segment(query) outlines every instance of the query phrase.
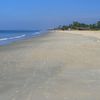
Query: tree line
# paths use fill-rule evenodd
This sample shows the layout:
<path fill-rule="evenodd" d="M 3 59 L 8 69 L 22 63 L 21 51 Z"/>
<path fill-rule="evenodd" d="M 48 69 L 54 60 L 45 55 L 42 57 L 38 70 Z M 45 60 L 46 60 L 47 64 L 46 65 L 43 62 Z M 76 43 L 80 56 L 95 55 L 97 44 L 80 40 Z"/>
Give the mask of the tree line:
<path fill-rule="evenodd" d="M 61 25 L 54 29 L 65 30 L 100 30 L 100 21 L 99 21 L 94 24 L 89 24 L 81 23 L 76 21 L 71 24 L 67 25 L 65 25 L 61 26 L 63 25 Z"/>

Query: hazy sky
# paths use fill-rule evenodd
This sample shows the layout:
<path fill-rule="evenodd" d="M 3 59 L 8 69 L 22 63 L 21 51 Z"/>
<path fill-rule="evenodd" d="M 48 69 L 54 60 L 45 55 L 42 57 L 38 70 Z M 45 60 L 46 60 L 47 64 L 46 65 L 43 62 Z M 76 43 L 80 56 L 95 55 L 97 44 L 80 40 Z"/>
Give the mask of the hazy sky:
<path fill-rule="evenodd" d="M 67 24 L 72 22 L 73 21 L 79 21 L 89 23 L 93 23 L 98 20 L 100 20 L 100 0 L 0 0 L 0 29 L 36 29 L 34 28 L 40 29 L 44 29 L 49 27 L 53 27 L 60 24 Z"/>

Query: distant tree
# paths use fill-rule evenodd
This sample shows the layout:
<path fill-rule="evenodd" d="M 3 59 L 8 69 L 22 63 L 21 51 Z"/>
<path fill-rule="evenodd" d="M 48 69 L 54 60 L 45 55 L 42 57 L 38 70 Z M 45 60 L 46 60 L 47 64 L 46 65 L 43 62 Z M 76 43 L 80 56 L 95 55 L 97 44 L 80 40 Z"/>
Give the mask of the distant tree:
<path fill-rule="evenodd" d="M 76 21 L 74 23 L 73 21 L 72 28 L 74 29 L 78 29 L 76 28 L 80 27 L 80 23 Z"/>
<path fill-rule="evenodd" d="M 100 29 L 100 21 L 98 21 L 97 24 L 97 28 Z"/>
<path fill-rule="evenodd" d="M 64 25 L 64 27 L 63 25 L 61 29 L 64 30 L 68 30 L 68 26 Z"/>
<path fill-rule="evenodd" d="M 60 25 L 59 24 L 58 29 L 61 29 L 63 27 Z"/>
<path fill-rule="evenodd" d="M 89 26 L 91 30 L 96 30 L 97 28 L 96 24 L 90 24 Z"/>
<path fill-rule="evenodd" d="M 99 21 L 95 24 L 88 24 L 82 23 L 75 21 L 71 24 L 67 25 L 60 26 L 62 25 L 58 26 L 59 27 L 55 29 L 68 30 L 70 27 L 70 29 L 79 30 L 91 30 L 89 29 L 94 30 L 100 30 L 100 21 Z"/>
<path fill-rule="evenodd" d="M 88 24 L 80 23 L 80 27 L 87 28 L 90 26 Z"/>

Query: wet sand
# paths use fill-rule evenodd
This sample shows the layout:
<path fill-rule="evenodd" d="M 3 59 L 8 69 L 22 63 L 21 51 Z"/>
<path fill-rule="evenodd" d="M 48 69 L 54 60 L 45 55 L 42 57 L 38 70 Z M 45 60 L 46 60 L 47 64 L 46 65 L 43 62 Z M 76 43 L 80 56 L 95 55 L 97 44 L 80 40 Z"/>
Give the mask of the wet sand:
<path fill-rule="evenodd" d="M 54 31 L 48 33 L 43 36 L 27 40 L 22 41 L 6 46 L 0 47 L 0 100 L 100 100 L 100 43 L 100 39 L 98 35 L 94 36 L 92 34 L 96 34 L 90 31 L 85 31 L 84 34 L 90 34 L 92 35 L 80 35 L 84 33 L 80 31 L 74 32 L 76 31 L 70 31 L 64 32 L 58 31 Z"/>

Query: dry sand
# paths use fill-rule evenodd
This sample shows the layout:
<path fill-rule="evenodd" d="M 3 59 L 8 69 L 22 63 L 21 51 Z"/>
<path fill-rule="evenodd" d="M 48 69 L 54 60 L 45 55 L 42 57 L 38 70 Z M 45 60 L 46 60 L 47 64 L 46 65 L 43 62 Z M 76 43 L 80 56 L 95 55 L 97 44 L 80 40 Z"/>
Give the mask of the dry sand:
<path fill-rule="evenodd" d="M 100 31 L 66 31 L 64 32 L 75 34 L 79 34 L 85 36 L 95 37 L 100 39 Z"/>
<path fill-rule="evenodd" d="M 44 36 L 39 37 L 11 44 L 11 45 L 0 47 L 0 100 L 100 100 L 100 41 L 99 43 L 100 37 L 99 32 L 94 32 L 86 31 L 80 32 L 82 31 L 70 31 L 64 32 L 58 31 L 54 31 L 44 35 Z"/>

